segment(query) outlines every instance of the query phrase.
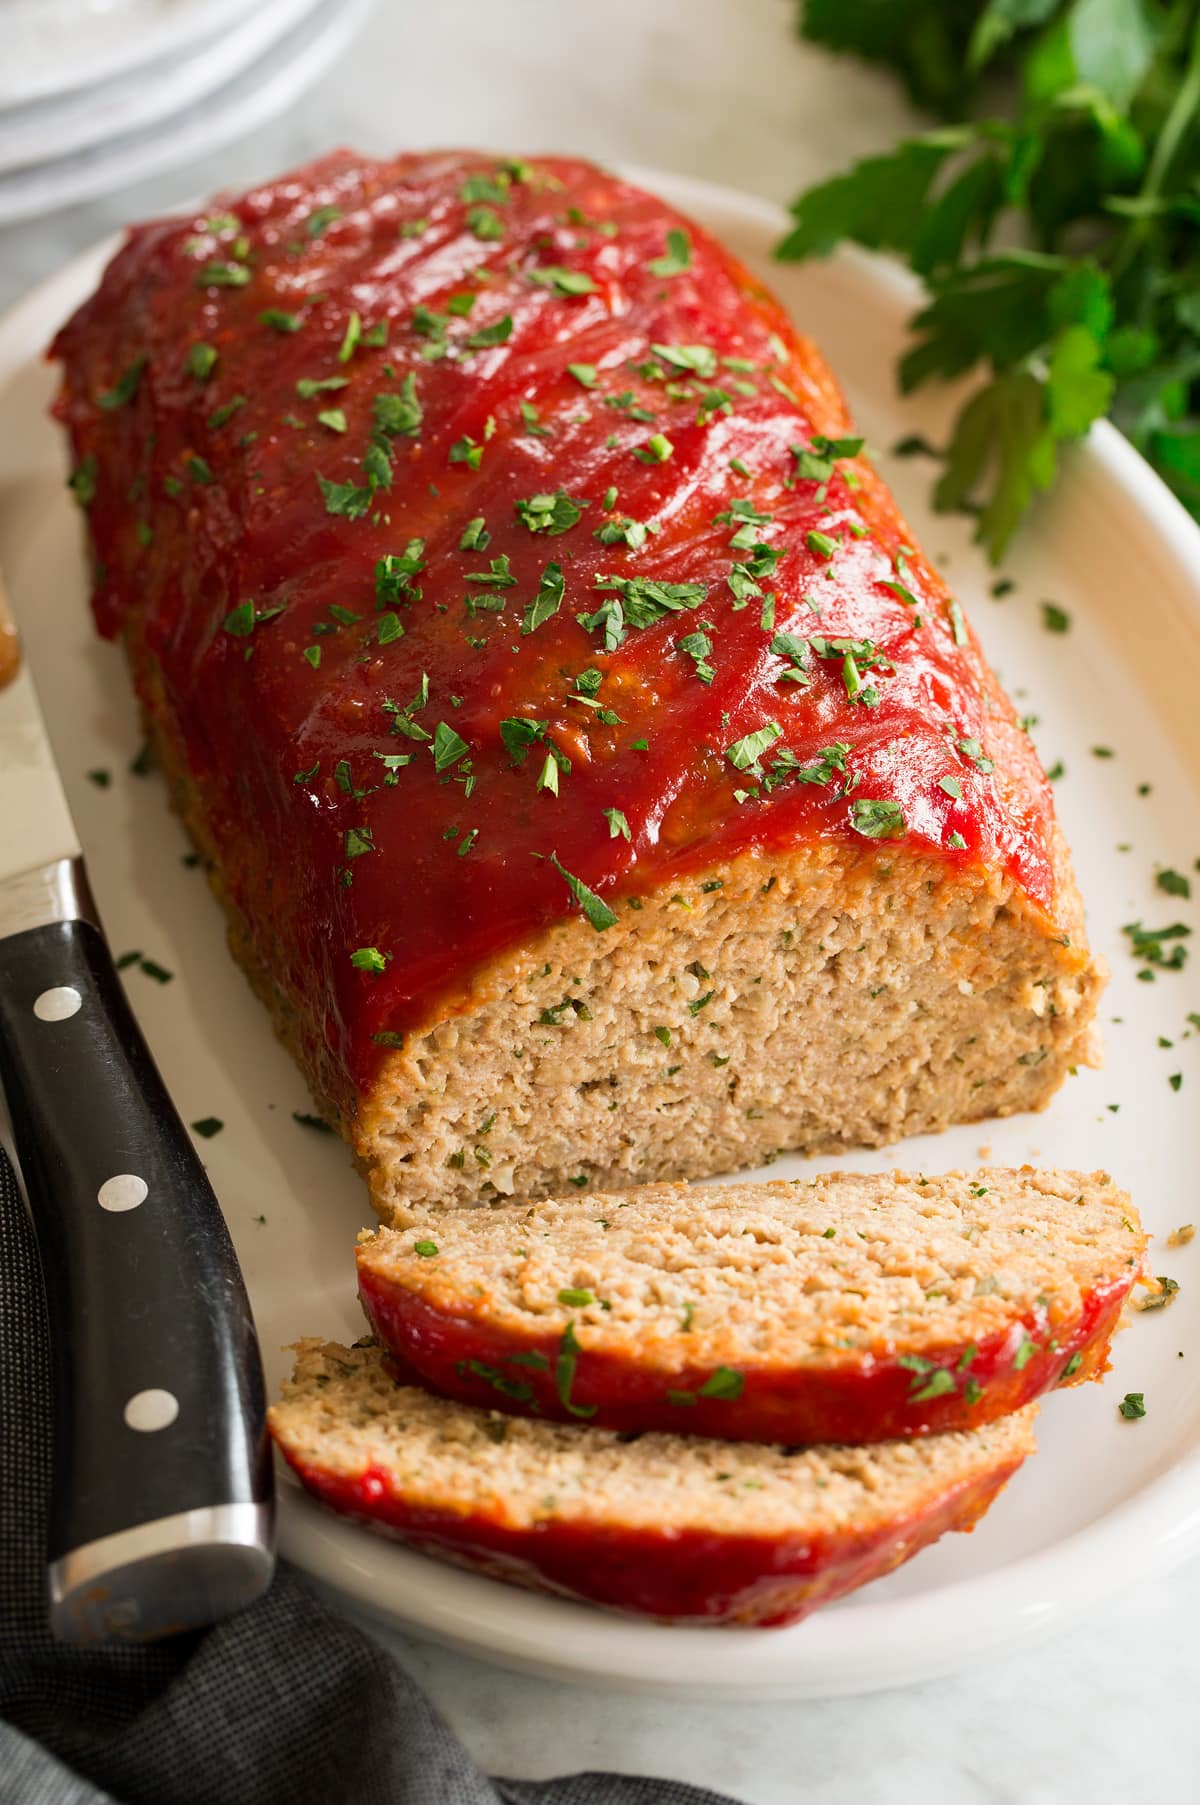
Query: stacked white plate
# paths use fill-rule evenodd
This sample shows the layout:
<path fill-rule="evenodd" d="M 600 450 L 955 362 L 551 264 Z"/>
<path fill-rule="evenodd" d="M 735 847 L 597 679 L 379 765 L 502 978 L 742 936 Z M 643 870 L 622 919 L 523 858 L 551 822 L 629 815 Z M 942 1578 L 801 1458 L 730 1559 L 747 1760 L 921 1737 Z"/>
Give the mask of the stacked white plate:
<path fill-rule="evenodd" d="M 278 113 L 325 70 L 364 18 L 371 0 L 0 0 L 0 224 L 36 214 L 110 190 L 202 153 Z"/>

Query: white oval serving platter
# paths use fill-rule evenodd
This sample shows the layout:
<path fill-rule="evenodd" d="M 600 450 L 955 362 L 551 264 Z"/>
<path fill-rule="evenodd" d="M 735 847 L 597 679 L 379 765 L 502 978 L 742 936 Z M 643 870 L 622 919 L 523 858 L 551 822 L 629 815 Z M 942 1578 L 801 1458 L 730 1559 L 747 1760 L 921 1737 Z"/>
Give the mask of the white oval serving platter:
<path fill-rule="evenodd" d="M 640 178 L 717 233 L 772 285 L 829 356 L 920 537 L 946 570 L 1019 707 L 1030 715 L 1046 765 L 1066 768 L 1056 789 L 1096 944 L 1114 971 L 1102 1009 L 1108 1065 L 1072 1078 L 1046 1115 L 977 1125 L 842 1162 L 861 1170 L 1040 1161 L 1109 1169 L 1132 1191 L 1157 1238 L 1156 1266 L 1183 1286 L 1171 1308 L 1137 1317 L 1119 1340 L 1107 1381 L 1049 1399 L 1040 1421 L 1040 1450 L 973 1536 L 952 1536 L 883 1582 L 789 1630 L 668 1628 L 522 1592 L 442 1566 L 323 1512 L 283 1479 L 279 1528 L 283 1553 L 370 1614 L 507 1664 L 593 1684 L 734 1696 L 824 1696 L 887 1687 L 953 1670 L 970 1657 L 1049 1628 L 1119 1587 L 1146 1580 L 1200 1547 L 1200 1245 L 1166 1250 L 1166 1233 L 1200 1214 L 1200 1034 L 1187 1015 L 1200 1009 L 1200 950 L 1185 970 L 1139 983 L 1122 925 L 1200 924 L 1197 904 L 1156 889 L 1155 868 L 1173 866 L 1200 887 L 1200 531 L 1116 431 L 1104 425 L 1068 457 L 1062 483 L 1024 536 L 1006 573 L 1017 586 L 1000 600 L 964 521 L 929 514 L 930 463 L 888 455 L 902 435 L 944 431 L 949 396 L 898 402 L 892 377 L 914 291 L 894 270 L 856 255 L 798 268 L 774 265 L 769 254 L 786 221 L 776 208 L 731 192 L 644 171 Z M 156 779 L 129 772 L 140 736 L 122 657 L 91 632 L 80 526 L 64 486 L 65 448 L 45 415 L 54 381 L 39 357 L 57 325 L 93 287 L 111 245 L 76 260 L 0 322 L 0 553 L 114 951 L 138 950 L 174 974 L 163 984 L 131 967 L 127 989 L 186 1121 L 218 1116 L 223 1132 L 201 1143 L 246 1271 L 273 1391 L 289 1363 L 282 1346 L 300 1334 L 358 1335 L 351 1249 L 368 1201 L 341 1145 L 292 1119 L 311 1108 L 302 1083 L 224 948 L 222 922 Z M 1146 1419 L 1123 1422 L 1116 1405 L 1127 1390 L 1146 1394 Z M 1068 632 L 1046 631 L 1040 604 L 1050 599 L 1069 614 Z M 789 1158 L 772 1175 L 798 1176 L 816 1166 Z M 103 789 L 87 773 L 111 772 Z"/>

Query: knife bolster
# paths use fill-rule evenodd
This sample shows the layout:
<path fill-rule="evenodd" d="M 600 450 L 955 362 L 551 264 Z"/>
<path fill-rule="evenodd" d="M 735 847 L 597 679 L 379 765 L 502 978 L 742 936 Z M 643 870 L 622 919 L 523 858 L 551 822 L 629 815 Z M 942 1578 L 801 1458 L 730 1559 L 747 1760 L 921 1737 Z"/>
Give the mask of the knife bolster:
<path fill-rule="evenodd" d="M 35 928 L 73 920 L 86 921 L 99 928 L 100 923 L 81 856 L 74 856 L 18 873 L 0 883 L 0 939 Z"/>

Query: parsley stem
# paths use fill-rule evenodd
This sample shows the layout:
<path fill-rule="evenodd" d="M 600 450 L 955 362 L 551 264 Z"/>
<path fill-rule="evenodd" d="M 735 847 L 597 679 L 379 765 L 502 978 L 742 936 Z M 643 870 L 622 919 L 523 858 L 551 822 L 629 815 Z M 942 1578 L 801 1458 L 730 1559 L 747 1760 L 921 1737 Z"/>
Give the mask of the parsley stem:
<path fill-rule="evenodd" d="M 1159 196 L 1169 169 L 1200 105 L 1200 19 L 1193 30 L 1190 54 L 1185 73 L 1153 148 L 1139 196 L 1141 202 L 1150 203 Z M 1152 210 L 1148 206 L 1131 220 L 1112 265 L 1111 276 L 1114 283 L 1126 272 L 1138 253 L 1152 223 Z"/>

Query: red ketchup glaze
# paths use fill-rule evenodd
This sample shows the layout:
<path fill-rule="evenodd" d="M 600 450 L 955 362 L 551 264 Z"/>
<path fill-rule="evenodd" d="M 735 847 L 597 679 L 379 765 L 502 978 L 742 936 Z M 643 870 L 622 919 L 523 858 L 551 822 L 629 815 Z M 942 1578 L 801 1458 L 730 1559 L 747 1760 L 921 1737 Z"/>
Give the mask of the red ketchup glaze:
<path fill-rule="evenodd" d="M 568 1389 L 559 1379 L 562 1336 L 520 1337 L 479 1316 L 446 1312 L 365 1268 L 360 1256 L 359 1295 L 372 1329 L 393 1358 L 398 1375 L 454 1399 L 522 1415 L 593 1424 L 614 1430 L 689 1433 L 723 1439 L 802 1444 L 824 1442 L 860 1444 L 982 1426 L 1015 1411 L 1059 1384 L 1102 1376 L 1110 1343 L 1134 1276 L 1089 1290 L 1077 1315 L 1048 1317 L 1045 1310 L 979 1342 L 930 1347 L 919 1368 L 901 1363 L 893 1347 L 792 1367 L 780 1359 L 768 1366 L 739 1368 L 685 1367 L 669 1371 L 647 1364 L 636 1350 L 621 1356 L 589 1349 L 587 1327 L 572 1327 L 578 1347 Z M 725 1395 L 703 1397 L 706 1383 Z"/>
<path fill-rule="evenodd" d="M 259 956 L 303 1007 L 328 1058 L 365 1086 L 392 1036 L 453 1010 L 473 969 L 577 906 L 552 858 L 608 902 L 741 852 L 829 840 L 870 851 L 861 805 L 883 802 L 905 846 L 1009 874 L 1039 906 L 1054 908 L 1049 794 L 1034 755 L 957 609 L 868 465 L 844 457 L 814 476 L 792 450 L 850 428 L 826 369 L 771 297 L 706 234 L 645 193 L 582 163 L 553 159 L 505 168 L 476 155 L 406 156 L 385 164 L 338 153 L 201 217 L 139 226 L 52 348 L 65 365 L 58 413 L 70 430 L 95 555 L 97 624 L 132 640 L 147 705 L 182 731 L 186 761 Z M 647 593 L 636 580 L 703 586 L 703 597 L 640 626 Z M 529 499 L 562 489 L 565 531 L 530 530 Z M 758 774 L 732 762 L 727 749 L 766 729 Z M 515 764 L 503 721 L 526 720 L 539 738 Z M 801 683 L 781 632 L 809 644 Z M 851 669 L 828 641 L 870 641 Z M 620 598 L 626 620 L 578 624 Z M 357 949 L 376 949 L 382 972 L 352 965 Z M 549 758 L 559 794 L 537 786 Z M 632 594 L 596 585 L 634 578 Z"/>
<path fill-rule="evenodd" d="M 669 1621 L 689 1620 L 778 1628 L 889 1572 L 950 1530 L 970 1530 L 1017 1468 L 1019 1461 L 984 1473 L 936 1499 L 927 1510 L 871 1530 L 847 1528 L 843 1533 L 816 1538 L 669 1531 L 545 1519 L 529 1526 L 511 1525 L 500 1515 L 415 1507 L 394 1489 L 388 1473 L 372 1468 L 350 1478 L 307 1463 L 285 1448 L 285 1455 L 306 1488 L 326 1505 L 441 1558 L 527 1587 Z"/>

